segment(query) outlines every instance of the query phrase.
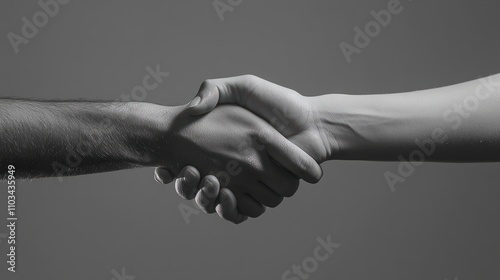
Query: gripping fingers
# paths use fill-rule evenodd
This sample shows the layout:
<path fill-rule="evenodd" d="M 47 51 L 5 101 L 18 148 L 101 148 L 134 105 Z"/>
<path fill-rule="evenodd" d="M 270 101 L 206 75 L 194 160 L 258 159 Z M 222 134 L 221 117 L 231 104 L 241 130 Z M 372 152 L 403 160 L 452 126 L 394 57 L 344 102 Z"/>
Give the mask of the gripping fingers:
<path fill-rule="evenodd" d="M 310 183 L 317 183 L 322 176 L 322 170 L 319 164 L 309 155 L 278 132 L 267 129 L 263 131 L 259 138 L 263 141 L 269 155 L 272 158 L 292 173 Z"/>
<path fill-rule="evenodd" d="M 199 171 L 195 168 L 191 166 L 185 166 L 180 172 L 178 177 L 175 182 L 175 188 L 177 193 L 182 197 L 189 200 L 193 199 L 197 193 L 200 180 L 200 175 Z"/>
<path fill-rule="evenodd" d="M 285 197 L 289 197 L 293 196 L 298 189 L 300 181 L 299 181 L 298 177 L 294 175 L 287 170 L 281 167 L 277 166 L 273 162 L 272 166 L 267 166 L 268 173 L 260 180 L 272 190 L 278 194 Z"/>
<path fill-rule="evenodd" d="M 248 219 L 248 217 L 239 212 L 237 208 L 237 204 L 236 199 L 234 195 L 230 190 L 226 188 L 221 188 L 219 194 L 219 203 L 216 207 L 216 211 L 221 218 L 225 220 L 230 221 L 236 224 L 238 224 Z"/>
<path fill-rule="evenodd" d="M 206 213 L 214 213 L 215 211 L 216 204 L 220 189 L 220 185 L 218 179 L 212 175 L 208 175 L 203 178 L 200 186 L 200 190 L 196 195 L 195 200 L 200 209 Z"/>
<path fill-rule="evenodd" d="M 238 203 L 237 207 L 240 213 L 241 213 L 250 217 L 255 218 L 259 217 L 261 215 L 265 212 L 266 208 L 265 206 L 260 203 L 250 195 L 248 194 L 244 194 L 238 199 Z"/>
<path fill-rule="evenodd" d="M 251 189 L 251 196 L 258 202 L 264 205 L 265 206 L 273 208 L 277 206 L 283 201 L 284 197 L 276 193 L 275 191 L 265 184 L 259 181 L 259 185 Z"/>
<path fill-rule="evenodd" d="M 174 174 L 171 173 L 167 168 L 163 167 L 157 167 L 156 169 L 155 167 L 154 177 L 155 181 L 161 184 L 167 184 L 173 181 L 175 178 Z"/>

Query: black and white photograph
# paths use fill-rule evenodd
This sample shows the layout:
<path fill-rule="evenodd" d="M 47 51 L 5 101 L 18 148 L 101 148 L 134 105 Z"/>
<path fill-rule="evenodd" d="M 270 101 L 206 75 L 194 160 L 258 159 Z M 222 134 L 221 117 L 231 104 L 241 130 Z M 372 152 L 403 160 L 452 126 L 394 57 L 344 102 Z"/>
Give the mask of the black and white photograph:
<path fill-rule="evenodd" d="M 8 0 L 0 3 L 0 158 L 0 280 L 56 279 L 149 280 L 153 279 L 324 280 L 336 279 L 433 280 L 500 279 L 500 2 L 463 0 L 311 0 L 264 1 L 236 0 L 183 1 L 179 0 Z"/>

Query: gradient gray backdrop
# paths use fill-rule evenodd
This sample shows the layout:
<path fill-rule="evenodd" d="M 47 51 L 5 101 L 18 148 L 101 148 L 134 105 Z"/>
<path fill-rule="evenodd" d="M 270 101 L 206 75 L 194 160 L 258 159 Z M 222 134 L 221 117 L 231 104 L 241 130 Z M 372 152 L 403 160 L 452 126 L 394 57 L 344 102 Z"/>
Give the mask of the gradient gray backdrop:
<path fill-rule="evenodd" d="M 397 169 L 397 163 L 333 162 L 323 164 L 325 175 L 318 185 L 302 184 L 297 194 L 275 209 L 270 209 L 261 217 L 237 226 L 223 221 L 216 215 L 195 215 L 188 226 L 179 211 L 179 204 L 193 206 L 176 195 L 172 185 L 158 185 L 153 179 L 153 170 L 149 168 L 78 177 L 18 182 L 18 272 L 14 274 L 6 271 L 7 242 L 0 238 L 0 279 L 113 279 L 112 270 L 121 271 L 122 267 L 137 280 L 154 279 L 281 279 L 283 272 L 313 255 L 317 237 L 330 237 L 342 246 L 312 274 L 310 279 L 500 279 L 500 164 L 424 164 L 392 193 L 383 176 L 384 171 Z M 348 65 L 338 45 L 343 41 L 352 43 L 355 26 L 363 26 L 372 19 L 370 11 L 384 9 L 389 0 L 255 1 L 245 0 L 220 20 L 211 1 L 71 1 L 15 55 L 7 37 L 9 31 L 20 35 L 23 16 L 31 18 L 40 8 L 35 0 L 23 1 L 2 1 L 0 5 L 0 95 L 49 99 L 92 99 L 115 100 L 142 82 L 146 66 L 159 64 L 172 75 L 146 97 L 149 102 L 176 105 L 188 103 L 204 79 L 251 73 L 294 89 L 303 94 L 400 92 L 448 85 L 500 72 L 499 1 L 400 1 L 405 9 Z M 0 197 L 0 233 L 6 233 L 7 187 L 3 180 Z"/>

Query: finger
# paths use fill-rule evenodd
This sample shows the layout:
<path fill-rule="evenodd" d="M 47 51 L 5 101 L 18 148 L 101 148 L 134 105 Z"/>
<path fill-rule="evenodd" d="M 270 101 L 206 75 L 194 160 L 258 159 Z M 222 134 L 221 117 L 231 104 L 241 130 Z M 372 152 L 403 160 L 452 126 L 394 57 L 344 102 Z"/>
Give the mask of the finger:
<path fill-rule="evenodd" d="M 154 178 L 156 182 L 163 184 L 167 184 L 173 181 L 175 177 L 173 173 L 169 171 L 166 167 L 156 167 L 154 173 Z"/>
<path fill-rule="evenodd" d="M 282 108 L 282 99 L 291 97 L 292 90 L 270 82 L 253 75 L 243 75 L 231 77 L 205 80 L 202 85 L 197 95 L 188 106 L 188 114 L 197 115 L 209 112 L 218 104 L 236 104 L 245 108 L 251 111 L 269 122 L 273 122 L 276 112 L 271 109 Z"/>
<path fill-rule="evenodd" d="M 227 103 L 236 104 L 251 110 L 258 109 L 259 106 L 252 106 L 248 107 L 248 100 L 255 85 L 259 82 L 264 80 L 252 75 L 242 75 L 240 76 L 216 79 L 210 79 L 203 82 L 196 97 L 188 104 L 187 110 L 189 114 L 198 115 L 206 113 L 212 110 L 218 104 L 223 104 Z"/>
<path fill-rule="evenodd" d="M 296 179 L 291 183 L 283 183 L 274 181 L 266 184 L 272 190 L 277 194 L 284 197 L 290 197 L 294 195 L 298 189 L 299 185 L 299 181 L 300 180 Z"/>
<path fill-rule="evenodd" d="M 195 168 L 191 166 L 185 166 L 180 172 L 178 177 L 175 182 L 175 189 L 178 194 L 182 197 L 186 199 L 190 200 L 194 198 L 198 190 L 200 179 L 200 175 L 199 171 Z"/>
<path fill-rule="evenodd" d="M 200 190 L 196 195 L 195 200 L 199 208 L 206 213 L 214 213 L 216 204 L 220 189 L 220 185 L 218 179 L 212 175 L 208 175 L 203 178 L 200 186 Z"/>
<path fill-rule="evenodd" d="M 222 219 L 233 222 L 233 223 L 238 224 L 248 219 L 248 217 L 239 212 L 237 208 L 237 204 L 236 199 L 234 195 L 230 190 L 226 188 L 221 188 L 219 194 L 219 204 L 215 207 L 218 214 Z"/>
<path fill-rule="evenodd" d="M 299 181 L 298 177 L 291 173 L 287 170 L 281 167 L 276 166 L 276 164 L 272 163 L 271 166 L 266 166 L 266 170 L 270 170 L 264 176 L 261 180 L 262 182 L 279 195 L 286 197 L 292 197 L 298 189 L 300 181 Z"/>
<path fill-rule="evenodd" d="M 266 209 L 267 208 L 253 198 L 252 196 L 247 194 L 243 194 L 237 201 L 237 207 L 238 211 L 244 215 L 254 218 L 258 217 L 264 213 Z"/>
<path fill-rule="evenodd" d="M 310 156 L 305 152 L 276 131 L 269 129 L 264 129 L 259 136 L 260 140 L 262 140 L 270 157 L 272 158 L 285 168 L 298 177 L 301 178 L 310 183 L 316 183 L 322 178 L 322 170 L 319 164 Z"/>
<path fill-rule="evenodd" d="M 283 201 L 284 197 L 278 194 L 268 186 L 261 182 L 259 182 L 257 187 L 251 189 L 251 196 L 258 202 L 264 205 L 265 206 L 271 207 L 273 208 L 277 206 Z"/>
<path fill-rule="evenodd" d="M 203 82 L 196 96 L 188 105 L 186 109 L 189 114 L 194 115 L 199 115 L 207 113 L 214 109 L 217 104 L 219 100 L 219 92 L 218 88 L 213 80 L 207 80 Z"/>

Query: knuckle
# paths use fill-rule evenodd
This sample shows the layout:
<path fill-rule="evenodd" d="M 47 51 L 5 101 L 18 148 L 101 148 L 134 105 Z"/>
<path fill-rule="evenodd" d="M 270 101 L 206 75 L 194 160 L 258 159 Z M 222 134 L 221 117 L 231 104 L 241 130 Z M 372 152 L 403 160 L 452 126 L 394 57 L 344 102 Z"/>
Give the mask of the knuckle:
<path fill-rule="evenodd" d="M 271 140 L 273 135 L 273 132 L 269 126 L 260 126 L 252 137 L 261 143 L 265 145 L 265 144 L 270 143 Z"/>
<path fill-rule="evenodd" d="M 287 91 L 290 95 L 294 95 L 302 97 L 302 95 L 297 91 L 293 89 L 288 89 L 288 91 Z"/>
<path fill-rule="evenodd" d="M 196 203 L 200 209 L 204 211 L 205 213 L 209 213 L 210 209 L 210 208 L 214 207 L 213 202 L 208 198 L 207 198 L 203 192 L 199 191 L 195 199 Z"/>
<path fill-rule="evenodd" d="M 252 212 L 254 211 L 247 213 L 248 216 L 252 218 L 256 218 L 262 215 L 264 213 L 262 212 Z"/>
<path fill-rule="evenodd" d="M 193 188 L 185 185 L 182 179 L 177 179 L 175 182 L 175 189 L 178 195 L 187 200 L 191 200 L 194 198 L 195 198 L 196 193 L 196 189 Z"/>
<path fill-rule="evenodd" d="M 257 83 L 262 80 L 259 76 L 252 74 L 247 74 L 243 76 L 245 77 L 244 78 L 250 82 L 251 83 Z"/>
<path fill-rule="evenodd" d="M 211 79 L 206 79 L 202 82 L 201 86 L 203 87 L 210 86 L 212 83 L 213 85 L 213 80 Z"/>
<path fill-rule="evenodd" d="M 280 194 L 285 197 L 290 197 L 294 195 L 297 191 L 299 187 L 300 182 L 299 179 L 295 178 L 293 178 L 289 180 L 286 180 L 285 186 L 287 186 L 281 191 L 284 193 Z"/>
<path fill-rule="evenodd" d="M 257 78 L 258 77 L 253 74 L 246 74 L 242 76 L 245 80 L 249 80 L 249 81 L 253 80 Z"/>
<path fill-rule="evenodd" d="M 295 179 L 291 184 L 291 186 L 294 190 L 294 193 L 298 190 L 300 182 L 299 179 Z"/>
<path fill-rule="evenodd" d="M 298 184 L 296 185 L 290 185 L 290 186 L 286 188 L 284 195 L 286 197 L 291 197 L 297 192 L 298 188 Z"/>
<path fill-rule="evenodd" d="M 205 89 L 214 88 L 216 85 L 215 81 L 212 79 L 207 79 L 203 81 L 200 87 L 200 90 Z"/>
<path fill-rule="evenodd" d="M 216 212 L 215 209 L 215 207 L 209 206 L 211 207 L 207 207 L 205 210 L 206 213 L 208 214 L 212 214 Z"/>
<path fill-rule="evenodd" d="M 246 220 L 244 219 L 234 219 L 236 220 L 232 220 L 231 222 L 236 225 L 240 224 Z"/>
<path fill-rule="evenodd" d="M 262 215 L 265 211 L 265 207 L 263 205 L 262 207 L 249 209 L 242 209 L 239 211 L 243 214 L 252 218 L 256 218 Z"/>
<path fill-rule="evenodd" d="M 277 198 L 272 201 L 265 206 L 267 206 L 271 208 L 274 208 L 281 204 L 281 203 L 284 199 L 285 198 L 281 196 Z"/>
<path fill-rule="evenodd" d="M 234 213 L 234 215 L 228 218 L 223 218 L 223 219 L 228 221 L 236 225 L 241 223 L 247 220 L 247 216 L 244 216 L 238 213 Z"/>

